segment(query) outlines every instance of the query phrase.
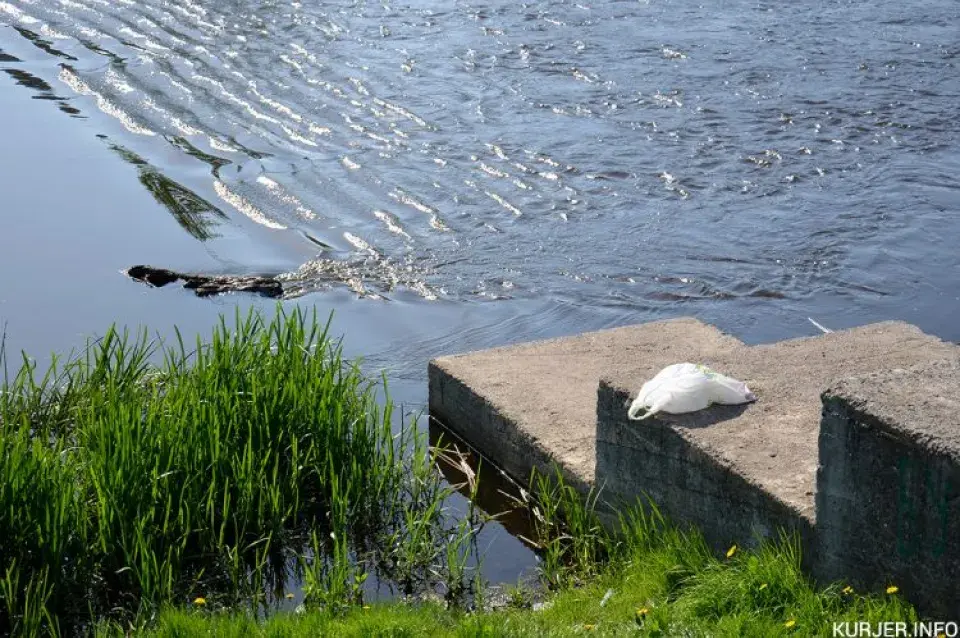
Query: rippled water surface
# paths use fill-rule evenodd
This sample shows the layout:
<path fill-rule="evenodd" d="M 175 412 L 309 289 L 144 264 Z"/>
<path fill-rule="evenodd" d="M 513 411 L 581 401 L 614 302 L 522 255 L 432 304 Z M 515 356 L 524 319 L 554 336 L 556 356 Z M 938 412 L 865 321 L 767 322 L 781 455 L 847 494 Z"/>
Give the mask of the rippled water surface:
<path fill-rule="evenodd" d="M 25 38 L 57 60 L 58 73 L 43 80 L 83 114 L 98 110 L 117 120 L 110 134 L 116 151 L 180 186 L 169 194 L 184 229 L 228 262 L 262 270 L 256 256 L 223 239 L 239 231 L 291 258 L 317 286 L 339 278 L 361 291 L 384 292 L 396 285 L 425 298 L 545 297 L 653 311 L 699 301 L 761 300 L 771 308 L 822 303 L 865 304 L 921 286 L 949 286 L 956 273 L 957 131 L 960 79 L 956 71 L 960 6 L 953 2 L 824 3 L 787 6 L 732 1 L 709 8 L 686 2 L 390 3 L 235 2 L 39 0 L 1 4 L 5 43 Z"/>
<path fill-rule="evenodd" d="M 434 354 L 675 315 L 696 315 L 750 342 L 813 334 L 807 316 L 835 328 L 892 318 L 906 319 L 944 338 L 959 339 L 960 138 L 960 5 L 953 0 L 803 3 L 650 1 L 544 2 L 294 2 L 155 0 L 0 0 L 0 92 L 28 90 L 68 124 L 115 159 L 77 197 L 109 199 L 119 189 L 146 187 L 178 236 L 157 235 L 142 258 L 123 237 L 101 237 L 98 253 L 125 254 L 108 275 L 134 263 L 226 273 L 286 273 L 291 294 L 345 316 L 353 349 L 400 380 L 400 397 L 423 404 L 425 361 Z M 0 256 L 0 280 L 10 292 L 16 272 L 31 271 L 38 282 L 55 278 L 23 229 L 34 223 L 28 196 L 16 197 L 18 181 L 0 174 L 0 187 L 8 194 Z M 122 322 L 144 295 L 171 295 L 122 282 L 138 293 L 116 296 L 111 316 Z M 12 322 L 36 324 L 32 302 L 2 307 Z M 32 187 L 57 189 L 63 178 L 40 172 Z M 216 305 L 177 292 L 176 309 Z M 79 224 L 65 209 L 43 222 L 53 226 Z M 19 135 L 43 141 L 51 129 L 39 127 Z M 16 162 L 20 151 L 7 144 L 3 161 Z"/>

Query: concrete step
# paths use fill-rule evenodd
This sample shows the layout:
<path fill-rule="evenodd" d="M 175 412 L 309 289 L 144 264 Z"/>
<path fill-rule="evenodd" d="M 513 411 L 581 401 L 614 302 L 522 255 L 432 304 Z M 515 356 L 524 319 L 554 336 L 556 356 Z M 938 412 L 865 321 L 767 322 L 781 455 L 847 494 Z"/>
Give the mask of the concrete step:
<path fill-rule="evenodd" d="M 924 613 L 934 618 L 960 618 L 960 361 L 954 359 L 908 368 L 897 368 L 836 382 L 824 394 L 819 448 L 820 464 L 817 478 L 816 575 L 822 580 L 848 579 L 861 589 L 877 591 L 893 583 Z"/>
<path fill-rule="evenodd" d="M 633 370 L 638 364 L 663 365 L 688 359 L 696 361 L 743 347 L 742 342 L 694 319 L 686 318 L 625 327 L 435 359 L 429 363 L 429 402 L 431 414 L 524 485 L 534 468 L 548 473 L 556 462 L 569 480 L 583 489 L 593 485 L 596 459 L 597 403 L 598 380 L 605 374 Z"/>
<path fill-rule="evenodd" d="M 645 492 L 676 521 L 698 524 L 713 544 L 744 543 L 785 526 L 807 536 L 813 526 L 818 437 L 821 407 L 820 395 L 833 380 L 959 356 L 957 348 L 902 322 L 886 322 L 819 336 L 751 347 L 695 319 L 682 318 L 436 359 L 429 365 L 430 413 L 523 484 L 533 469 L 549 472 L 554 462 L 579 489 L 602 486 L 608 498 L 632 500 Z M 665 415 L 639 422 L 627 421 L 627 406 L 641 385 L 666 365 L 687 361 L 704 364 L 747 383 L 759 399 L 749 406 L 717 406 L 689 415 Z"/>

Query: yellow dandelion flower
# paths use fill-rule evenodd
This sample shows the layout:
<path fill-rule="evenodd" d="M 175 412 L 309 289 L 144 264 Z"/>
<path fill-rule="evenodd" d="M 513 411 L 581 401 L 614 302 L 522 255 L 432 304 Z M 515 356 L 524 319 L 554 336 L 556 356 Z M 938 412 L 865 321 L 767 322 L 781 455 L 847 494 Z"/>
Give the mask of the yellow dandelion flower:
<path fill-rule="evenodd" d="M 583 624 L 584 629 L 590 631 L 595 630 L 596 626 L 596 625 L 589 624 L 585 624 L 584 626 Z"/>
<path fill-rule="evenodd" d="M 853 588 L 848 585 L 842 589 L 842 593 L 846 595 L 849 595 L 853 593 Z"/>
<path fill-rule="evenodd" d="M 768 587 L 768 583 L 764 583 L 760 585 L 759 590 L 761 591 L 767 588 Z"/>
<path fill-rule="evenodd" d="M 790 619 L 784 623 L 785 628 L 789 629 L 795 626 L 797 624 L 796 623 L 795 619 Z"/>
<path fill-rule="evenodd" d="M 731 558 L 736 552 L 738 548 L 736 544 L 733 544 L 726 553 L 726 558 Z"/>
<path fill-rule="evenodd" d="M 369 610 L 371 608 L 370 605 L 363 605 L 362 609 L 363 608 L 365 610 Z"/>
<path fill-rule="evenodd" d="M 648 615 L 649 614 L 649 610 L 647 607 L 643 607 L 636 610 L 636 615 L 640 617 L 644 617 Z"/>
<path fill-rule="evenodd" d="M 886 588 L 886 593 L 890 595 L 895 594 L 899 591 L 898 587 L 894 585 L 890 586 Z"/>
<path fill-rule="evenodd" d="M 198 597 L 194 599 L 193 604 L 199 606 L 207 605 L 206 604 L 206 599 L 202 597 Z"/>

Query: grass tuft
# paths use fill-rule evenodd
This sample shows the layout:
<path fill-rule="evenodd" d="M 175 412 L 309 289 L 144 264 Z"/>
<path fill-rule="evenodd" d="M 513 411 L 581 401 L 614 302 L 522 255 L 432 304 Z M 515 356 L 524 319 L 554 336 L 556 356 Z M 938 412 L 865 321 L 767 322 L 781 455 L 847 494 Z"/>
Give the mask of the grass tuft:
<path fill-rule="evenodd" d="M 208 340 L 188 344 L 178 331 L 172 347 L 150 342 L 144 331 L 136 335 L 111 329 L 79 356 L 55 362 L 42 377 L 25 354 L 15 375 L 6 375 L 0 390 L 0 570 L 0 632 L 76 631 L 105 616 L 136 623 L 170 604 L 203 598 L 206 609 L 249 605 L 254 611 L 283 598 L 287 583 L 302 581 L 308 607 L 335 610 L 344 604 L 361 602 L 369 574 L 410 594 L 445 586 L 462 594 L 467 588 L 455 580 L 467 579 L 467 555 L 444 551 L 449 537 L 464 546 L 476 531 L 474 524 L 449 521 L 444 502 L 454 489 L 442 483 L 434 455 L 413 423 L 394 432 L 391 403 L 377 401 L 377 391 L 387 389 L 364 378 L 315 315 L 280 310 L 269 320 L 255 313 L 220 321 Z"/>

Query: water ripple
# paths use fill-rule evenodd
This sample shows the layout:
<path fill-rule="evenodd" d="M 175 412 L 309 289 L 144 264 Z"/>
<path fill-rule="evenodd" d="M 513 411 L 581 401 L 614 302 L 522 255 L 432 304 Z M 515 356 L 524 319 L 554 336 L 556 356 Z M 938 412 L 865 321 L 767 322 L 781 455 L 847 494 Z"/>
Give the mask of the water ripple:
<path fill-rule="evenodd" d="M 343 280 L 365 295 L 408 285 L 420 297 L 484 298 L 548 297 L 573 303 L 667 311 L 674 307 L 762 303 L 780 307 L 838 296 L 870 304 L 931 276 L 919 254 L 952 254 L 960 233 L 955 226 L 960 108 L 958 5 L 944 0 L 907 8 L 892 1 L 818 9 L 789 4 L 764 10 L 739 0 L 718 13 L 695 3 L 549 3 L 465 2 L 452 7 L 199 2 L 191 0 L 0 0 L 0 46 L 17 42 L 17 56 L 0 55 L 5 70 L 77 112 L 98 116 L 113 136 L 139 138 L 136 152 L 168 174 L 227 204 L 223 210 L 257 241 L 314 257 L 296 277 L 304 293 Z M 60 65 L 52 76 L 28 72 L 18 53 L 24 50 Z M 930 258 L 925 261 L 949 269 L 948 257 Z M 914 255 L 898 264 L 892 254 Z"/>

